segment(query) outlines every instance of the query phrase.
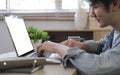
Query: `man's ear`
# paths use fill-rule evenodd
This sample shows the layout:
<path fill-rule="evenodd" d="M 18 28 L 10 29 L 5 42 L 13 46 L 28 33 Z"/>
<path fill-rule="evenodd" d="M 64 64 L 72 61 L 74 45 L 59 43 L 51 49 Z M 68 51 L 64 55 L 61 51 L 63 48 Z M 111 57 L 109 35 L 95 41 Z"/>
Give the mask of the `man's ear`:
<path fill-rule="evenodd" d="M 111 10 L 114 11 L 118 10 L 118 7 L 120 10 L 120 0 L 114 0 L 111 6 L 109 7 L 113 9 Z"/>
<path fill-rule="evenodd" d="M 120 0 L 118 0 L 118 5 L 120 8 Z"/>
<path fill-rule="evenodd" d="M 114 4 L 115 7 L 120 7 L 120 0 L 114 0 L 113 4 Z"/>

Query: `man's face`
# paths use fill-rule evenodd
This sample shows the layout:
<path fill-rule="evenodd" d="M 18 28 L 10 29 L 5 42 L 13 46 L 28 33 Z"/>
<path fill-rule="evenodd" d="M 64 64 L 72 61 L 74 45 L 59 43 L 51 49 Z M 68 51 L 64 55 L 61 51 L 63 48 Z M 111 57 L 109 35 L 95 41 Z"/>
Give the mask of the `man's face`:
<path fill-rule="evenodd" d="M 90 16 L 95 18 L 96 20 L 99 24 L 101 28 L 104 27 L 105 27 L 111 24 L 110 21 L 111 21 L 110 18 L 111 20 L 111 15 L 110 11 L 107 11 L 102 3 L 98 3 L 96 4 L 91 6 Z"/>

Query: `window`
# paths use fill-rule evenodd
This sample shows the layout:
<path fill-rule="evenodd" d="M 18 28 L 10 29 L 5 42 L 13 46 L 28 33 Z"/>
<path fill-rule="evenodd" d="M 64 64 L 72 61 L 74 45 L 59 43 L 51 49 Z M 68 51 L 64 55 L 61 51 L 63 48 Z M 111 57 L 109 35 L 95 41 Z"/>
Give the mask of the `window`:
<path fill-rule="evenodd" d="M 50 18 L 53 17 L 53 16 L 59 18 L 57 17 L 61 17 L 61 20 L 65 15 L 65 17 L 67 20 L 66 15 L 68 18 L 68 15 L 70 19 L 71 15 L 73 18 L 74 13 L 76 10 L 77 8 L 78 10 L 78 0 L 0 0 L 0 13 L 6 13 L 19 14 L 23 16 L 30 16 L 28 17 L 33 16 L 37 16 L 38 19 L 38 15 L 39 13 L 39 16 L 43 16 L 42 18 L 44 17 L 48 19 L 50 16 Z M 82 6 L 88 9 L 88 5 L 89 6 L 87 3 L 83 3 L 84 6 Z M 33 14 L 36 13 L 37 13 L 37 14 Z M 44 16 L 48 16 L 46 17 Z"/>
<path fill-rule="evenodd" d="M 77 9 L 78 7 L 78 0 L 62 0 L 62 9 Z"/>
<path fill-rule="evenodd" d="M 10 9 L 13 10 L 34 10 L 47 9 L 55 9 L 55 0 L 10 0 Z"/>
<path fill-rule="evenodd" d="M 6 10 L 6 0 L 0 0 L 0 10 Z"/>
<path fill-rule="evenodd" d="M 48 10 L 54 10 L 63 9 L 59 11 L 61 11 L 67 9 L 71 10 L 79 8 L 78 7 L 78 0 L 0 0 L 0 10 L 6 10 L 7 8 L 7 12 L 9 9 L 9 13 L 11 11 L 29 11 L 27 10 L 32 11 Z M 84 7 L 88 7 L 88 4 L 84 2 L 83 1 Z"/>

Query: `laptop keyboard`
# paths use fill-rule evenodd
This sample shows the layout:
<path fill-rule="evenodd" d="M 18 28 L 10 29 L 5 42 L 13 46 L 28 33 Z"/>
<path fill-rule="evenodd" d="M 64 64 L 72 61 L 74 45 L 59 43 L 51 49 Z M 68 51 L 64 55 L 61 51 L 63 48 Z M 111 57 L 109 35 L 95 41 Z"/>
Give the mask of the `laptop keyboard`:
<path fill-rule="evenodd" d="M 27 57 L 38 57 L 37 53 L 35 52 L 32 53 L 26 56 Z"/>
<path fill-rule="evenodd" d="M 30 56 L 33 57 L 38 57 L 37 53 L 34 53 Z"/>
<path fill-rule="evenodd" d="M 42 56 L 43 57 L 44 57 L 48 58 L 52 53 L 47 51 L 45 51 Z M 38 57 L 37 53 L 35 52 L 32 53 L 27 56 L 28 57 Z"/>
<path fill-rule="evenodd" d="M 48 57 L 47 58 L 53 53 L 46 51 L 45 51 L 42 56 L 44 57 Z"/>

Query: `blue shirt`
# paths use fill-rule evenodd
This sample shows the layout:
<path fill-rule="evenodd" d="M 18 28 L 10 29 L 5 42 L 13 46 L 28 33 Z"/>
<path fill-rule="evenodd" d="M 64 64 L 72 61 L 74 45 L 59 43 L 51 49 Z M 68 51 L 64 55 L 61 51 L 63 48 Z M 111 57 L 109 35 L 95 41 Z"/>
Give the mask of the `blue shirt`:
<path fill-rule="evenodd" d="M 100 40 L 98 41 L 86 41 L 89 45 L 89 51 L 93 53 L 88 53 L 81 49 L 77 48 L 73 48 L 69 49 L 66 55 L 63 60 L 63 65 L 66 67 L 74 67 L 78 69 L 78 70 L 81 74 L 82 75 L 120 75 L 120 37 L 116 39 L 116 43 L 112 44 L 113 39 L 114 35 L 114 31 L 115 31 L 114 29 L 112 30 Z"/>

